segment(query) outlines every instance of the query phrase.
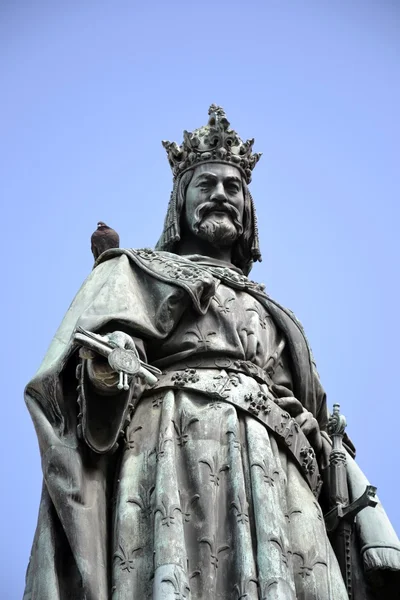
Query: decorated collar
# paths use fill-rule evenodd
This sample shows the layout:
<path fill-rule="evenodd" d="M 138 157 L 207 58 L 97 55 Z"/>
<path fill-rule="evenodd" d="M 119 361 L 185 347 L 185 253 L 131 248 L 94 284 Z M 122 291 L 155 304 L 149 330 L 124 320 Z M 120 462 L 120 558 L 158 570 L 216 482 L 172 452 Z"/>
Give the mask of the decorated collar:
<path fill-rule="evenodd" d="M 179 279 L 191 281 L 201 278 L 202 275 L 210 274 L 224 283 L 234 288 L 251 291 L 266 297 L 265 288 L 264 284 L 259 284 L 249 279 L 243 274 L 241 270 L 228 263 L 207 257 L 196 255 L 181 256 L 173 253 L 163 252 L 146 248 L 133 251 L 143 260 L 149 263 L 157 263 L 162 266 L 168 275 L 174 279 Z"/>

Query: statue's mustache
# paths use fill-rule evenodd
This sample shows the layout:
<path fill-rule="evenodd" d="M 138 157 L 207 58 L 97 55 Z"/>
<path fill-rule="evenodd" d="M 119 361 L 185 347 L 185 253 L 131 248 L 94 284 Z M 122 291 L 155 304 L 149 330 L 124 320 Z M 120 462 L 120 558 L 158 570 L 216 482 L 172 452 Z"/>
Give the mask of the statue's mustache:
<path fill-rule="evenodd" d="M 216 212 L 225 212 L 231 217 L 234 224 L 237 230 L 239 235 L 241 235 L 243 231 L 243 227 L 241 221 L 240 213 L 235 206 L 226 202 L 222 204 L 213 202 L 206 202 L 196 207 L 194 214 L 194 230 L 198 232 L 199 227 L 204 219 L 209 213 Z"/>

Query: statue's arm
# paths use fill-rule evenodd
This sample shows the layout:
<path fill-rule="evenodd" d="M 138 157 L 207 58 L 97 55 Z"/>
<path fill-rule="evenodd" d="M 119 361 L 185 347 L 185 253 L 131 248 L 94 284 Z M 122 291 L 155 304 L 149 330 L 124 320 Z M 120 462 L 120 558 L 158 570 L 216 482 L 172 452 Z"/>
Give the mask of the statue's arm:
<path fill-rule="evenodd" d="M 137 382 L 130 383 L 128 391 L 115 389 L 116 376 L 108 366 L 107 359 L 97 356 L 93 362 L 79 356 L 77 344 L 74 338 L 77 327 L 89 332 L 104 335 L 117 331 L 123 331 L 134 339 L 140 358 L 146 362 L 151 362 L 151 357 L 146 357 L 146 348 L 155 347 L 169 336 L 184 312 L 194 302 L 189 293 L 173 282 L 159 280 L 143 270 L 123 253 L 98 265 L 88 277 L 72 302 L 52 342 L 41 366 L 26 388 L 26 401 L 36 427 L 42 452 L 49 446 L 62 440 L 75 445 L 77 433 L 83 443 L 87 443 L 101 452 L 108 452 L 113 445 L 112 440 L 123 429 L 129 414 L 130 405 L 140 393 Z"/>
<path fill-rule="evenodd" d="M 107 359 L 92 350 L 81 348 L 79 352 L 79 365 L 77 370 L 79 403 L 78 434 L 82 441 L 94 451 L 100 454 L 104 454 L 114 450 L 118 444 L 118 440 L 130 419 L 137 403 L 146 387 L 146 382 L 139 377 L 129 377 L 124 388 L 120 386 L 120 375 L 110 365 Z M 117 332 L 120 339 L 119 347 L 135 349 L 142 361 L 146 359 L 143 342 L 139 338 L 134 338 L 124 332 Z"/>
<path fill-rule="evenodd" d="M 125 255 L 118 259 L 115 268 L 76 324 L 84 330 L 104 336 L 120 332 L 120 336 L 125 336 L 126 348 L 133 346 L 142 362 L 148 362 L 147 347 L 165 340 L 176 325 L 190 301 L 189 295 L 176 286 L 159 281 L 142 271 L 128 260 Z M 108 363 L 108 359 L 98 353 L 81 349 L 77 371 L 79 411 L 78 416 L 78 433 L 82 442 L 98 453 L 106 453 L 114 448 L 146 386 L 140 379 L 128 377 L 128 389 L 118 389 L 119 376 Z"/>

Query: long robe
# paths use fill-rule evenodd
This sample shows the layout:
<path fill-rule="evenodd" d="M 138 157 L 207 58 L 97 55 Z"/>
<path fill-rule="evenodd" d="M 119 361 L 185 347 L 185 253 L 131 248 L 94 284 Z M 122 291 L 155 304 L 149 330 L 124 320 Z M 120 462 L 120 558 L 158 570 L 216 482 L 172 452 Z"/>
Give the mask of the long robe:
<path fill-rule="evenodd" d="M 235 365 L 248 364 L 268 374 L 268 381 L 288 387 L 325 430 L 327 422 L 326 401 L 303 330 L 292 314 L 273 301 L 236 269 L 201 257 L 184 258 L 162 252 L 113 250 L 104 254 L 73 302 L 36 377 L 26 388 L 26 399 L 36 427 L 42 456 L 44 483 L 38 523 L 28 572 L 24 600 L 187 599 L 269 599 L 340 600 L 348 598 L 340 571 L 325 530 L 321 508 L 303 472 L 279 437 L 250 411 L 251 399 L 268 396 L 268 385 Z M 74 376 L 79 360 L 72 336 L 76 324 L 98 333 L 122 330 L 133 336 L 144 359 L 164 370 L 157 387 L 135 394 L 133 390 L 103 397 L 87 378 L 85 363 L 78 365 L 78 382 Z M 361 512 L 357 528 L 359 599 L 370 597 L 362 572 L 400 568 L 400 546 L 381 505 Z M 349 456 L 353 471 L 354 494 L 362 493 L 363 477 Z"/>

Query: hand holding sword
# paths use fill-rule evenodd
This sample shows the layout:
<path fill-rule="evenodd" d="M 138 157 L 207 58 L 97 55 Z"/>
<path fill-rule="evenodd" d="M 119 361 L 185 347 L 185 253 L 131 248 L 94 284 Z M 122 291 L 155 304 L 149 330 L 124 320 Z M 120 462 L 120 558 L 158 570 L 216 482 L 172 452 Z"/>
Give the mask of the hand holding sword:
<path fill-rule="evenodd" d="M 161 374 L 160 370 L 142 361 L 139 357 L 133 340 L 129 335 L 121 331 L 117 331 L 103 336 L 86 330 L 81 327 L 77 327 L 74 334 L 74 341 L 82 347 L 89 350 L 89 358 L 92 351 L 106 357 L 109 365 L 114 372 L 118 373 L 119 377 L 117 388 L 127 390 L 129 389 L 129 378 L 135 377 L 139 377 L 151 386 L 157 382 L 157 375 Z"/>

